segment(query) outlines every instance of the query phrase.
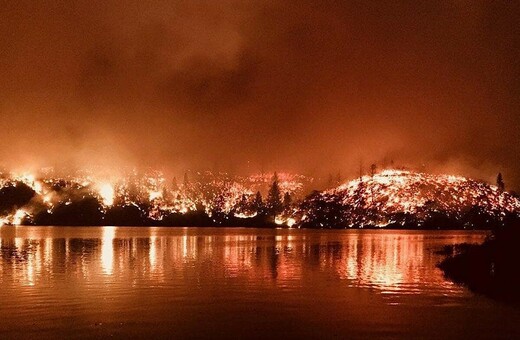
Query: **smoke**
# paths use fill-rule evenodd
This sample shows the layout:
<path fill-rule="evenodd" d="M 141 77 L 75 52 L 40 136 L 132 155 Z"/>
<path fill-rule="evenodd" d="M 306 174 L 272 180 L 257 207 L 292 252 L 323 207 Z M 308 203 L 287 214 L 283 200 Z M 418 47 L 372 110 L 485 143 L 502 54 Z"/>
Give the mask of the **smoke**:
<path fill-rule="evenodd" d="M 458 1 L 419 2 L 415 1 L 232 1 L 93 1 L 65 2 L 43 1 L 4 2 L 0 11 L 0 106 L 1 124 L 0 155 L 3 165 L 15 168 L 50 166 L 103 166 L 116 170 L 124 166 L 158 167 L 175 173 L 190 168 L 207 168 L 226 171 L 291 170 L 319 176 L 338 171 L 349 177 L 357 173 L 360 166 L 391 159 L 396 163 L 492 179 L 500 170 L 511 187 L 519 187 L 520 166 L 518 137 L 520 36 L 515 28 L 520 6 L 514 2 Z"/>

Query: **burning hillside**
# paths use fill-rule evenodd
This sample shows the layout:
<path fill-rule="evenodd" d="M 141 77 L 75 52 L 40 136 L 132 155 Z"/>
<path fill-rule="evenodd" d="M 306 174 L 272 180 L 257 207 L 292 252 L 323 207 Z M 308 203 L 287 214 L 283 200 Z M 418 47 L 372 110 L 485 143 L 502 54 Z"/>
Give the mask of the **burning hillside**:
<path fill-rule="evenodd" d="M 0 173 L 0 226 L 4 224 L 18 225 L 23 224 L 96 224 L 116 224 L 145 225 L 168 224 L 174 225 L 185 224 L 218 224 L 229 223 L 230 219 L 246 219 L 260 215 L 264 216 L 256 223 L 266 220 L 266 214 L 263 195 L 265 198 L 275 177 L 280 190 L 280 201 L 284 194 L 295 200 L 303 198 L 305 187 L 312 183 L 312 178 L 288 173 L 272 174 L 255 174 L 245 177 L 207 171 L 186 173 L 183 182 L 179 185 L 175 178 L 167 179 L 162 172 L 150 169 L 144 172 L 131 171 L 119 177 L 110 177 L 94 171 L 80 171 L 65 177 L 56 175 L 53 171 L 48 169 L 37 174 L 26 173 L 20 174 L 8 172 Z"/>
<path fill-rule="evenodd" d="M 266 226 L 274 223 L 291 227 L 342 228 L 351 227 L 470 228 L 488 228 L 502 224 L 506 217 L 520 213 L 520 199 L 495 186 L 458 176 L 436 175 L 400 170 L 387 170 L 350 181 L 333 189 L 314 193 L 303 199 L 304 193 L 312 182 L 312 178 L 287 173 L 275 174 L 257 174 L 246 177 L 234 176 L 225 173 L 195 172 L 185 176 L 183 183 L 177 184 L 176 179 L 168 179 L 159 171 L 150 170 L 142 173 L 132 172 L 117 178 L 105 177 L 86 172 L 63 178 L 48 172 L 40 175 L 4 173 L 0 177 L 0 224 L 76 225 L 209 225 Z"/>
<path fill-rule="evenodd" d="M 501 222 L 506 216 L 520 213 L 520 200 L 495 186 L 458 176 L 429 174 L 402 170 L 385 170 L 370 176 L 365 176 L 348 182 L 334 189 L 315 194 L 305 200 L 295 215 L 299 225 L 317 225 L 321 227 L 354 226 L 394 226 L 441 227 L 445 226 L 467 228 L 482 227 Z"/>

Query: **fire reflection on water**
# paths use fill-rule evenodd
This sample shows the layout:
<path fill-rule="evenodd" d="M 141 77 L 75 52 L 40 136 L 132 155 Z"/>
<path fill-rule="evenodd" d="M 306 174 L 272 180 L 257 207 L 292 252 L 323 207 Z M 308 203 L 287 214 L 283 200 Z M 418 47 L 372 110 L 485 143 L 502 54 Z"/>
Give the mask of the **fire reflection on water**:
<path fill-rule="evenodd" d="M 110 276 L 113 272 L 114 260 L 114 242 L 116 227 L 104 227 L 103 230 L 102 240 L 101 257 L 100 255 L 101 261 L 101 265 L 104 273 Z"/>
<path fill-rule="evenodd" d="M 146 286 L 206 284 L 228 280 L 241 280 L 256 284 L 267 284 L 289 289 L 303 280 L 315 280 L 321 278 L 343 280 L 346 286 L 374 289 L 383 294 L 414 294 L 426 291 L 439 295 L 460 294 L 464 290 L 448 282 L 434 265 L 441 259 L 434 251 L 448 243 L 480 242 L 485 234 L 457 232 L 448 233 L 385 231 L 355 231 L 339 232 L 279 230 L 185 229 L 152 228 L 148 229 L 112 227 L 96 228 L 17 228 L 4 226 L 0 231 L 0 283 L 37 288 L 52 281 L 53 276 L 62 273 L 73 281 L 69 284 L 94 286 L 109 281 L 120 286 L 128 284 Z"/>

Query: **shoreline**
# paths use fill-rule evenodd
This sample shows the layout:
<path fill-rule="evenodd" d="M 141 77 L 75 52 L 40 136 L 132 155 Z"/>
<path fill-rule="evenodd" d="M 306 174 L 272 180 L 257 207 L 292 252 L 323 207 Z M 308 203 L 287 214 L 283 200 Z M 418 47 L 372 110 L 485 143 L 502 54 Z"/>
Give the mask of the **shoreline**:
<path fill-rule="evenodd" d="M 339 227 L 331 228 L 306 226 L 296 227 L 290 227 L 286 225 L 281 225 L 274 223 L 270 223 L 255 225 L 221 224 L 203 224 L 199 225 L 195 224 L 178 225 L 158 224 L 110 224 L 105 224 L 24 224 L 18 225 L 8 224 L 0 225 L 0 227 L 13 227 L 17 228 L 32 227 L 121 227 L 144 228 L 164 227 L 165 228 L 232 228 L 255 229 L 281 229 L 296 230 L 300 229 L 305 230 L 381 230 L 424 231 L 473 231 L 492 232 L 493 229 L 445 227 L 433 228 L 409 227 L 381 227 L 375 226 Z"/>
<path fill-rule="evenodd" d="M 464 285 L 472 291 L 506 303 L 520 307 L 520 292 L 518 288 L 520 284 L 520 278 L 517 273 L 518 263 L 518 242 L 520 238 L 520 223 L 517 219 L 506 223 L 503 227 L 493 230 L 481 244 L 471 244 L 465 243 L 452 246 L 446 246 L 443 253 L 446 257 L 438 265 L 446 277 L 456 283 Z"/>

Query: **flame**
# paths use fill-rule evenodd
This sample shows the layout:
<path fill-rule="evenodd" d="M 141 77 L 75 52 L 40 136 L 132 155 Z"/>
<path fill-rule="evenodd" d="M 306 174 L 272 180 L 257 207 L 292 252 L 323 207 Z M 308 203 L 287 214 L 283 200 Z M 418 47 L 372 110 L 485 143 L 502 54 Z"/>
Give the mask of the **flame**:
<path fill-rule="evenodd" d="M 149 200 L 152 201 L 156 199 L 158 199 L 162 198 L 163 194 L 161 191 L 150 191 L 149 194 Z"/>
<path fill-rule="evenodd" d="M 25 184 L 35 191 L 37 194 L 42 195 L 43 193 L 43 189 L 42 182 L 36 179 L 36 177 L 34 174 L 25 172 L 27 173 L 17 174 L 13 174 L 12 176 L 12 180 L 15 181 L 21 182 Z"/>
<path fill-rule="evenodd" d="M 286 219 L 281 216 L 276 216 L 275 219 L 275 224 L 279 225 L 283 225 L 286 221 Z"/>
<path fill-rule="evenodd" d="M 24 219 L 25 218 L 30 216 L 30 214 L 24 209 L 18 209 L 12 214 L 2 217 L 0 217 L 0 226 L 8 225 L 12 225 L 17 226 L 21 225 Z"/>
<path fill-rule="evenodd" d="M 110 183 L 103 183 L 99 185 L 99 194 L 101 197 L 104 205 L 107 206 L 112 206 L 114 202 L 115 197 L 115 193 L 114 188 Z"/>
<path fill-rule="evenodd" d="M 22 220 L 28 215 L 26 211 L 22 209 L 18 209 L 13 216 L 12 220 L 12 224 L 16 226 L 18 226 L 22 224 Z"/>
<path fill-rule="evenodd" d="M 255 212 L 250 214 L 244 213 L 235 213 L 234 216 L 238 218 L 252 218 L 256 216 L 257 216 L 257 212 Z"/>
<path fill-rule="evenodd" d="M 288 227 L 291 227 L 296 224 L 297 221 L 293 218 L 291 217 L 287 219 L 286 223 Z"/>
<path fill-rule="evenodd" d="M 5 225 L 9 224 L 9 221 L 7 217 L 0 217 L 0 227 L 4 226 Z"/>

